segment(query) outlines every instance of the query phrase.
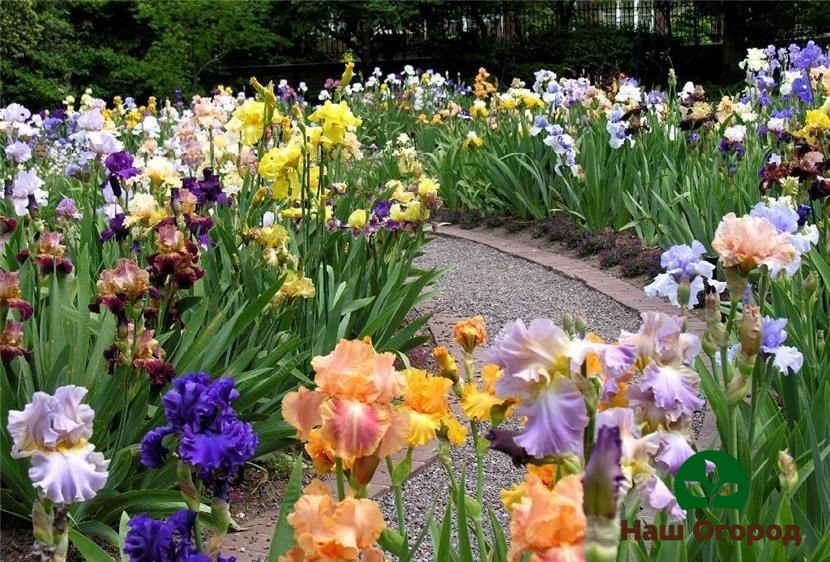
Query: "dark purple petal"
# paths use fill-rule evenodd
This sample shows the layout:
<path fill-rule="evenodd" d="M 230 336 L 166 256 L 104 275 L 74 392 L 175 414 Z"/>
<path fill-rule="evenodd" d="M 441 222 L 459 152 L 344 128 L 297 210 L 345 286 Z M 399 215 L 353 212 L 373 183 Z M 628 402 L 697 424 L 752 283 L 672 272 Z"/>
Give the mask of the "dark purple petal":
<path fill-rule="evenodd" d="M 153 519 L 146 514 L 140 514 L 130 519 L 128 523 L 128 530 L 124 545 L 124 553 L 128 555 L 131 562 L 172 562 L 170 550 L 172 539 L 172 530 L 162 521 Z"/>
<path fill-rule="evenodd" d="M 195 432 L 188 426 L 184 428 L 179 453 L 182 460 L 189 464 L 199 468 L 201 478 L 209 479 L 214 471 L 219 471 L 225 475 L 235 474 L 238 469 L 253 456 L 258 442 L 258 438 L 251 425 L 241 421 L 233 415 L 227 415 L 218 421 L 215 427 L 203 432 Z"/>
<path fill-rule="evenodd" d="M 161 443 L 164 437 L 173 433 L 173 429 L 168 426 L 162 426 L 154 429 L 148 432 L 141 441 L 141 450 L 140 457 L 142 465 L 148 468 L 161 468 L 165 463 L 169 450 Z"/>

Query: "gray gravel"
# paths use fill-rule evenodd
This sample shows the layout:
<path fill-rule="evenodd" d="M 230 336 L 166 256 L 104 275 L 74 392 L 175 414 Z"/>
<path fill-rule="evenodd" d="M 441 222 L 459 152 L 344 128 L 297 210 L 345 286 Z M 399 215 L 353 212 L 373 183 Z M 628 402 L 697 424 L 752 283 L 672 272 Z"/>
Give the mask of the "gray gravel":
<path fill-rule="evenodd" d="M 639 314 L 579 282 L 522 259 L 506 255 L 486 246 L 462 240 L 438 237 L 428 244 L 415 265 L 425 268 L 453 268 L 437 282 L 441 293 L 426 306 L 429 310 L 459 318 L 477 315 L 484 316 L 491 340 L 505 324 L 518 318 L 528 321 L 537 318 L 550 318 L 558 323 L 565 312 L 579 312 L 587 319 L 588 329 L 609 340 L 615 339 L 622 329 L 635 331 L 639 325 Z M 448 479 L 442 463 L 434 462 L 404 485 L 405 512 L 409 533 L 417 537 L 433 507 L 436 520 L 440 521 L 446 507 Z M 490 451 L 485 458 L 484 506 L 493 510 L 509 537 L 509 517 L 502 507 L 498 491 L 523 480 L 524 470 L 515 468 L 507 456 Z M 474 496 L 475 456 L 470 438 L 465 447 L 454 449 L 452 456 L 453 471 L 459 475 L 466 466 L 469 494 Z M 393 493 L 388 493 L 380 500 L 387 522 L 395 529 L 397 519 Z M 432 545 L 428 534 L 413 561 L 432 561 Z M 484 523 L 485 535 L 491 535 L 486 517 Z M 453 342 L 438 342 L 449 346 Z"/>

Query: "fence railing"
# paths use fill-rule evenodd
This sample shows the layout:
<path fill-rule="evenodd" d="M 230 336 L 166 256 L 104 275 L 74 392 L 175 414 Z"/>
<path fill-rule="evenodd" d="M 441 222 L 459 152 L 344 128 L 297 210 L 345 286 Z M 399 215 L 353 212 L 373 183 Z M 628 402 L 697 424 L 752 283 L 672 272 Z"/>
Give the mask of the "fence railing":
<path fill-rule="evenodd" d="M 401 53 L 411 53 L 427 44 L 434 38 L 456 38 L 468 34 L 475 35 L 483 40 L 521 40 L 536 34 L 572 31 L 584 26 L 600 26 L 667 37 L 679 45 L 695 46 L 722 43 L 724 31 L 723 17 L 710 3 L 692 0 L 559 0 L 542 4 L 506 3 L 490 11 L 485 11 L 479 6 L 465 11 L 456 9 L 443 16 L 433 17 L 421 22 L 410 22 L 403 28 L 383 28 L 375 30 L 374 39 L 381 46 L 393 46 Z M 343 22 L 332 21 L 328 23 L 332 33 L 320 32 L 315 38 L 318 54 L 335 61 L 349 49 L 349 45 L 336 37 L 347 31 Z M 803 38 L 816 34 L 809 21 L 803 21 L 794 5 L 793 20 L 774 39 L 778 41 Z"/>

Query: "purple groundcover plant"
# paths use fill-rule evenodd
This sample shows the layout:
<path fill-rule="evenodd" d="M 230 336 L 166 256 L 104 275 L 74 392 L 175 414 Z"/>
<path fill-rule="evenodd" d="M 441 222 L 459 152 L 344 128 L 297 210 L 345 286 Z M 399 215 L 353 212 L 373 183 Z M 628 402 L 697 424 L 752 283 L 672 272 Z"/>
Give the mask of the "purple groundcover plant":
<path fill-rule="evenodd" d="M 230 403 L 239 396 L 232 378 L 213 379 L 206 373 L 189 373 L 172 381 L 173 388 L 164 395 L 163 402 L 168 425 L 159 427 L 147 433 L 141 443 L 141 463 L 148 468 L 160 468 L 166 460 L 170 450 L 162 443 L 165 437 L 176 434 L 179 438 L 178 455 L 181 461 L 197 469 L 201 480 L 214 484 L 216 490 L 227 490 L 227 480 L 236 474 L 239 468 L 254 455 L 258 442 L 258 438 L 251 424 L 241 421 Z"/>

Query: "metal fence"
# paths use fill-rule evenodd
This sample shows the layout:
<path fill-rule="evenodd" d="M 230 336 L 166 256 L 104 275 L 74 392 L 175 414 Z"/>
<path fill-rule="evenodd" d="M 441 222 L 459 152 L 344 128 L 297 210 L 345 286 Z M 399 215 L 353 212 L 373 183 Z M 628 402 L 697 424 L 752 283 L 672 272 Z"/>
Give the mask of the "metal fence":
<path fill-rule="evenodd" d="M 637 31 L 670 37 L 683 43 L 696 45 L 716 43 L 722 40 L 723 25 L 721 16 L 703 13 L 698 2 L 691 0 L 670 1 L 662 0 L 585 0 L 573 2 L 563 1 L 545 3 L 545 9 L 528 9 L 522 4 L 504 4 L 501 9 L 484 12 L 477 10 L 459 14 L 457 10 L 446 16 L 419 23 L 411 23 L 404 29 L 383 28 L 375 30 L 375 36 L 381 40 L 396 44 L 404 50 L 428 43 L 433 37 L 452 38 L 467 34 L 475 34 L 486 40 L 520 40 L 532 34 L 560 31 L 571 31 L 583 26 L 606 26 L 623 30 Z M 338 58 L 349 49 L 349 45 L 335 37 L 344 29 L 344 23 L 332 20 L 329 24 L 332 34 L 320 33 L 315 41 L 321 54 L 331 58 Z"/>
<path fill-rule="evenodd" d="M 723 42 L 724 24 L 722 15 L 711 2 L 688 0 L 558 0 L 535 4 L 518 3 L 504 3 L 498 8 L 488 10 L 479 5 L 464 10 L 452 9 L 419 22 L 410 22 L 403 28 L 384 27 L 373 30 L 375 40 L 381 48 L 392 47 L 395 52 L 412 54 L 421 50 L 429 50 L 431 40 L 456 38 L 465 35 L 474 35 L 483 40 L 501 41 L 522 40 L 534 35 L 573 31 L 586 26 L 600 26 L 670 38 L 675 45 L 686 46 L 714 45 Z M 337 60 L 349 49 L 349 45 L 336 37 L 346 31 L 345 23 L 332 20 L 329 24 L 330 34 L 321 32 L 311 40 L 319 54 L 330 60 Z M 787 25 L 780 28 L 769 40 L 782 41 L 813 37 L 817 35 L 815 27 L 806 14 L 801 14 L 794 1 Z"/>

